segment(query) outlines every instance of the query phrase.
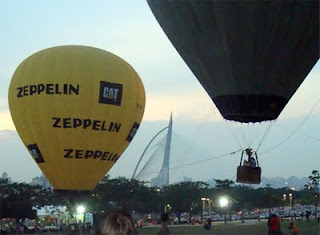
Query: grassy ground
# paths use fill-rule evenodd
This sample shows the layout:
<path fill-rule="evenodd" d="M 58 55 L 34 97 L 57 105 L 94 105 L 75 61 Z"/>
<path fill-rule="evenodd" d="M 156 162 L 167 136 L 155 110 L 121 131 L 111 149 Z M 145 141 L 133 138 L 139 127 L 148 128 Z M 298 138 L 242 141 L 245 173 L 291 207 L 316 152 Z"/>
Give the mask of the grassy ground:
<path fill-rule="evenodd" d="M 224 224 L 222 223 L 213 223 L 212 229 L 209 231 L 204 230 L 202 226 L 181 226 L 169 227 L 170 234 L 193 235 L 211 234 L 224 235 L 230 235 L 234 234 L 239 235 L 253 235 L 268 234 L 267 225 L 267 221 L 256 222 L 258 221 L 249 221 L 245 223 L 236 222 Z M 299 227 L 300 233 L 298 234 L 313 235 L 320 235 L 320 224 L 316 221 L 312 221 L 308 222 L 304 221 L 296 221 L 295 224 Z M 146 235 L 157 234 L 158 228 L 156 227 L 147 227 L 138 229 L 139 235 Z M 288 229 L 290 221 L 286 221 L 281 223 L 281 230 L 283 235 L 290 234 Z"/>

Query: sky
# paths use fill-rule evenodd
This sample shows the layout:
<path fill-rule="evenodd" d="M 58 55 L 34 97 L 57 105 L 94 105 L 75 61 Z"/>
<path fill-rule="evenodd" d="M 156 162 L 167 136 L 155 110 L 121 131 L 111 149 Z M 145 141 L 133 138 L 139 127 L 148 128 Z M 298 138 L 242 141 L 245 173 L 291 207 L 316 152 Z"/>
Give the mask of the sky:
<path fill-rule="evenodd" d="M 41 174 L 36 164 L 30 157 L 15 129 L 8 106 L 8 89 L 12 75 L 19 64 L 26 58 L 37 51 L 50 47 L 62 45 L 83 45 L 96 47 L 112 52 L 127 61 L 138 73 L 144 83 L 146 94 L 146 108 L 141 126 L 136 136 L 120 159 L 109 172 L 112 177 L 122 176 L 131 177 L 136 163 L 151 138 L 168 123 L 171 111 L 173 113 L 174 131 L 174 145 L 171 157 L 170 181 L 174 182 L 182 180 L 184 176 L 197 180 L 208 180 L 213 178 L 234 180 L 237 165 L 239 161 L 240 153 L 230 154 L 248 145 L 258 145 L 263 137 L 263 141 L 259 148 L 259 161 L 262 168 L 262 175 L 268 177 L 287 177 L 291 176 L 304 177 L 310 175 L 313 169 L 320 169 L 320 107 L 318 103 L 320 82 L 320 62 L 317 63 L 276 121 L 254 125 L 240 125 L 224 120 L 203 88 L 176 51 L 158 24 L 146 2 L 141 0 L 125 1 L 85 1 L 81 0 L 59 1 L 42 1 L 38 0 L 22 1 L 0 1 L 0 29 L 1 33 L 0 54 L 0 151 L 0 173 L 7 172 L 13 180 L 29 182 L 32 178 Z"/>

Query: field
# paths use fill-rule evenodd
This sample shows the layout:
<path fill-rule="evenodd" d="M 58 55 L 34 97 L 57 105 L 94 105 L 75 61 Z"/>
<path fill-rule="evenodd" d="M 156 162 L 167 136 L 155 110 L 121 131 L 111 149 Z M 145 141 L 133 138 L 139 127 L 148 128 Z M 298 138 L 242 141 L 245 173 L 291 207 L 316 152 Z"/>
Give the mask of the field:
<path fill-rule="evenodd" d="M 224 235 L 230 235 L 234 234 L 239 235 L 253 235 L 268 234 L 267 225 L 267 221 L 263 221 L 259 222 L 255 221 L 247 221 L 246 223 L 234 222 L 225 224 L 223 223 L 213 223 L 212 229 L 208 231 L 204 230 L 201 226 L 169 226 L 170 234 L 193 235 L 211 234 Z M 296 221 L 295 224 L 299 227 L 300 233 L 298 234 L 313 235 L 320 235 L 320 225 L 317 221 L 313 221 L 308 222 L 304 221 Z M 147 227 L 138 229 L 139 235 L 146 235 L 157 234 L 158 228 L 156 227 Z M 283 235 L 290 234 L 288 230 L 289 224 L 290 222 L 286 221 L 281 223 L 281 230 Z"/>

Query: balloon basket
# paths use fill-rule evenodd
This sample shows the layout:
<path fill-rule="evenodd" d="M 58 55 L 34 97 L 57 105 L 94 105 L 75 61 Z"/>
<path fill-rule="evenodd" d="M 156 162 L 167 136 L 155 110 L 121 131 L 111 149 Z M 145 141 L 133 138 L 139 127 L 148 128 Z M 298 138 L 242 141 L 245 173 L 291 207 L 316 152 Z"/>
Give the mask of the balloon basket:
<path fill-rule="evenodd" d="M 239 166 L 238 165 L 237 172 L 237 176 L 236 181 L 237 183 L 256 184 L 260 184 L 261 180 L 261 169 L 262 168 L 258 167 Z"/>

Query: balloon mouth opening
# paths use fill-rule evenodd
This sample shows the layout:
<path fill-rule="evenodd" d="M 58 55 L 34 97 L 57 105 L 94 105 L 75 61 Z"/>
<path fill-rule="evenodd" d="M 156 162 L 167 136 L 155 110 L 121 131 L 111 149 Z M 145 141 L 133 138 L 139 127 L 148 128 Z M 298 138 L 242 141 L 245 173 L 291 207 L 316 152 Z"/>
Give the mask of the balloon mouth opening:
<path fill-rule="evenodd" d="M 239 122 L 244 123 L 254 123 L 266 121 L 271 121 L 276 119 L 277 117 L 272 116 L 260 115 L 242 115 L 233 114 L 229 115 L 225 115 L 224 117 L 226 120 Z"/>
<path fill-rule="evenodd" d="M 271 95 L 270 96 L 266 95 L 221 95 L 213 98 L 213 101 L 216 105 L 220 112 L 224 118 L 231 121 L 235 121 L 243 123 L 254 123 L 258 122 L 269 121 L 277 119 L 281 112 L 284 108 L 288 101 L 289 100 L 281 96 Z"/>

